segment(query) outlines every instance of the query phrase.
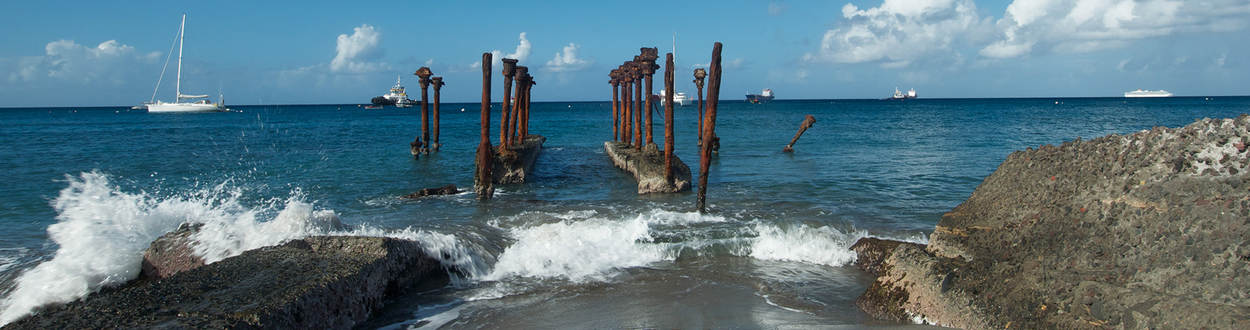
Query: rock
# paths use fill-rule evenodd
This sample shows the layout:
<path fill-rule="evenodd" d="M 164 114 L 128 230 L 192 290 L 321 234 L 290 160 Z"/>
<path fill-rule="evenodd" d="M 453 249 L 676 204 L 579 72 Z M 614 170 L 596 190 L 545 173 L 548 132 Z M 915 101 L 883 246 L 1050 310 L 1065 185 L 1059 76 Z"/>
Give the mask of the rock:
<path fill-rule="evenodd" d="M 526 182 L 528 174 L 532 172 L 537 158 L 542 148 L 542 144 L 546 141 L 545 137 L 538 135 L 528 135 L 519 145 L 509 148 L 507 152 L 501 153 L 496 152 L 494 159 L 494 165 L 492 169 L 492 176 L 494 184 L 505 184 L 522 183 Z"/>
<path fill-rule="evenodd" d="M 665 181 L 664 161 L 664 153 L 656 149 L 645 150 L 640 152 L 621 142 L 609 141 L 604 143 L 606 153 L 616 166 L 634 175 L 638 182 L 638 194 L 659 193 L 671 193 L 685 191 L 691 189 L 691 171 L 688 166 L 673 154 L 673 173 L 674 183 L 670 184 Z"/>
<path fill-rule="evenodd" d="M 460 192 L 454 184 L 450 184 L 444 187 L 432 188 L 426 188 L 414 193 L 403 196 L 403 198 L 412 199 L 424 197 L 428 196 L 441 195 L 452 195 L 456 194 Z"/>
<path fill-rule="evenodd" d="M 899 315 L 960 328 L 1250 328 L 1250 214 L 1250 191 L 1246 185 L 1250 159 L 1236 144 L 1250 137 L 1250 116 L 1243 115 L 1233 119 L 1204 119 L 1179 129 L 1157 128 L 1123 136 L 1115 135 L 1014 152 L 963 203 L 941 217 L 926 249 L 900 244 L 881 266 L 879 277 L 857 304 L 878 317 L 897 319 Z"/>
<path fill-rule="evenodd" d="M 152 242 L 149 248 L 145 250 L 139 277 L 140 280 L 152 280 L 165 278 L 178 273 L 205 265 L 204 259 L 194 253 L 193 243 L 191 236 L 197 233 L 203 227 L 203 223 L 184 223 L 177 229 L 158 238 Z"/>
<path fill-rule="evenodd" d="M 75 328 L 329 328 L 346 329 L 363 321 L 380 308 L 385 300 L 422 281 L 446 281 L 448 276 L 437 260 L 427 255 L 417 242 L 391 238 L 369 237 L 311 237 L 256 250 L 155 281 L 136 281 L 115 289 L 107 289 L 72 303 L 49 307 L 7 326 L 20 329 Z"/>
<path fill-rule="evenodd" d="M 922 249 L 924 245 L 920 244 L 891 240 L 887 240 L 870 237 L 866 237 L 860 239 L 850 247 L 857 255 L 854 265 L 864 271 L 874 275 L 879 275 L 881 271 L 881 265 L 893 252 L 900 245 L 913 245 Z"/>

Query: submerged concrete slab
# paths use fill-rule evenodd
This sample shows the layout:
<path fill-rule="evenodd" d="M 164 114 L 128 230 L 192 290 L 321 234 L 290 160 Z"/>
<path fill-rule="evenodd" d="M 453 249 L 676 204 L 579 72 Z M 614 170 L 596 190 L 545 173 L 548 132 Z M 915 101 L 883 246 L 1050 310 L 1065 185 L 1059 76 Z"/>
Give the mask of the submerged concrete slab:
<path fill-rule="evenodd" d="M 673 173 L 674 181 L 671 185 L 664 180 L 664 165 L 665 161 L 663 153 L 654 148 L 646 148 L 642 151 L 636 150 L 621 142 L 607 141 L 605 145 L 605 151 L 616 166 L 633 174 L 638 182 L 638 194 L 659 193 L 671 193 L 685 191 L 691 189 L 691 169 L 674 154 L 673 158 Z"/>
<path fill-rule="evenodd" d="M 492 181 L 496 184 L 505 184 L 522 183 L 526 182 L 528 174 L 532 172 L 536 160 L 542 148 L 542 144 L 546 141 L 546 137 L 539 135 L 529 135 L 517 146 L 508 149 L 508 152 L 500 154 L 497 150 L 494 159 L 494 164 L 492 170 Z"/>

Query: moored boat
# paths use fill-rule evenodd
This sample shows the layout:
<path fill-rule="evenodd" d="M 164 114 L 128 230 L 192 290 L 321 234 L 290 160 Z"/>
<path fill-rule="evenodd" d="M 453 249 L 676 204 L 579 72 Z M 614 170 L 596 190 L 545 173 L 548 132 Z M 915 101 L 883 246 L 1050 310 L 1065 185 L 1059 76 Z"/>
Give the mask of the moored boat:
<path fill-rule="evenodd" d="M 1158 91 L 1137 89 L 1137 90 L 1132 91 L 1124 93 L 1124 97 L 1129 98 L 1136 98 L 1159 97 L 1170 97 L 1174 95 L 1166 90 L 1156 90 Z"/>
<path fill-rule="evenodd" d="M 186 14 L 183 14 L 179 32 L 179 52 L 177 68 L 176 93 L 174 102 L 169 102 L 157 101 L 146 104 L 147 112 L 168 112 L 172 113 L 187 112 L 209 112 L 224 111 L 228 110 L 219 99 L 219 103 L 213 103 L 208 99 L 208 95 L 190 95 L 181 93 L 181 75 L 183 48 L 185 33 L 185 28 Z M 193 102 L 189 102 L 184 100 L 198 100 Z M 159 78 L 158 80 L 157 89 L 159 89 Z M 165 70 L 162 70 L 162 79 Z"/>

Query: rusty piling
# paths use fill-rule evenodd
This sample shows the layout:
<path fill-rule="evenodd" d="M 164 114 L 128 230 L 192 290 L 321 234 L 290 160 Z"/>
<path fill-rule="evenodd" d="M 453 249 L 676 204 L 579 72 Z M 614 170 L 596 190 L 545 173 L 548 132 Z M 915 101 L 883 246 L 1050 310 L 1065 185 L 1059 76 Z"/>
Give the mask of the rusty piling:
<path fill-rule="evenodd" d="M 693 82 L 694 82 L 697 88 L 698 100 L 698 130 L 697 143 L 701 146 L 703 141 L 704 119 L 704 104 L 703 89 L 706 76 L 706 70 L 703 68 L 696 68 L 693 74 L 695 78 Z"/>
<path fill-rule="evenodd" d="M 633 138 L 633 127 L 632 123 L 633 113 L 632 109 L 633 105 L 632 100 L 632 83 L 630 70 L 628 65 L 623 65 L 622 78 L 622 85 L 623 109 L 622 124 L 623 128 L 622 137 L 622 142 L 628 145 L 632 144 Z"/>
<path fill-rule="evenodd" d="M 815 117 L 809 114 L 805 118 L 796 134 L 790 142 L 783 148 L 783 152 L 793 152 L 792 146 L 798 141 L 802 134 L 816 122 Z"/>
<path fill-rule="evenodd" d="M 618 117 L 618 102 L 619 98 L 618 91 L 619 82 L 617 80 L 617 75 L 619 71 L 615 69 L 610 71 L 609 77 L 610 77 L 609 83 L 612 87 L 612 101 L 611 105 L 612 109 L 612 119 L 611 123 L 612 127 L 613 141 L 618 140 L 619 136 Z"/>
<path fill-rule="evenodd" d="M 428 92 L 428 88 L 431 82 L 430 77 L 432 74 L 431 70 L 427 67 L 421 67 L 413 74 L 420 78 L 419 81 L 422 93 L 421 115 L 422 127 L 422 140 L 426 142 L 426 146 L 421 149 L 422 152 L 428 154 L 430 141 L 429 122 Z"/>
<path fill-rule="evenodd" d="M 674 59 L 672 53 L 667 53 L 666 60 L 664 77 L 665 87 L 665 98 L 664 102 L 665 110 L 665 143 L 664 147 L 665 163 L 665 182 L 671 185 L 674 183 L 673 170 L 674 134 L 674 103 L 674 72 L 673 74 Z"/>
<path fill-rule="evenodd" d="M 477 151 L 474 189 L 479 200 L 489 200 L 494 192 L 491 169 L 493 164 L 493 153 L 490 141 L 489 127 L 491 99 L 490 101 L 492 54 L 487 52 L 482 54 L 482 72 L 483 78 L 480 117 L 481 127 L 480 142 Z"/>
<path fill-rule="evenodd" d="M 518 138 L 520 120 L 523 103 L 522 102 L 525 86 L 524 82 L 528 74 L 528 66 L 516 66 L 514 73 L 516 81 L 516 88 L 514 94 L 514 103 L 512 108 L 508 126 L 508 140 L 509 146 L 519 143 Z"/>
<path fill-rule="evenodd" d="M 635 131 L 635 148 L 640 151 L 644 145 L 644 137 L 642 129 L 643 121 L 642 112 L 647 110 L 641 107 L 644 105 L 642 98 L 642 65 L 639 60 L 639 57 L 636 56 L 636 64 L 632 72 L 632 78 L 634 81 L 634 95 Z"/>
<path fill-rule="evenodd" d="M 659 67 L 655 62 L 658 58 L 658 49 L 654 48 L 644 48 L 640 49 L 641 64 L 643 77 L 645 81 L 646 89 L 644 110 L 646 113 L 646 118 L 645 122 L 646 128 L 646 145 L 654 145 L 653 136 L 653 128 L 652 111 L 653 105 L 651 101 L 653 93 L 653 76 L 655 72 Z"/>
<path fill-rule="evenodd" d="M 501 153 L 505 151 L 506 147 L 509 145 L 508 140 L 509 139 L 507 126 L 509 122 L 512 86 L 512 83 L 516 67 L 517 59 L 504 58 L 502 60 L 502 74 L 504 77 L 504 97 L 502 102 L 501 115 L 500 141 L 499 148 Z"/>
<path fill-rule="evenodd" d="M 527 84 L 525 91 L 525 100 L 522 118 L 522 122 L 520 126 L 520 137 L 522 142 L 528 137 L 530 118 L 530 109 L 532 97 L 532 87 L 538 84 L 536 82 L 532 76 L 527 74 L 526 78 Z"/>
<path fill-rule="evenodd" d="M 711 61 L 709 66 L 710 72 L 708 85 L 707 110 L 705 122 L 705 130 L 702 132 L 705 143 L 701 146 L 700 159 L 700 169 L 696 207 L 701 213 L 706 211 L 706 195 L 708 171 L 710 167 L 713 139 L 715 135 L 715 124 L 721 79 L 721 58 L 722 44 L 717 41 L 714 45 Z"/>
<path fill-rule="evenodd" d="M 432 139 L 431 146 L 433 151 L 437 152 L 441 146 L 439 135 L 440 117 L 440 110 L 439 110 L 441 102 L 440 93 L 441 87 L 445 84 L 442 77 L 431 77 L 432 83 L 434 90 L 434 100 L 432 116 L 433 116 L 432 125 Z"/>

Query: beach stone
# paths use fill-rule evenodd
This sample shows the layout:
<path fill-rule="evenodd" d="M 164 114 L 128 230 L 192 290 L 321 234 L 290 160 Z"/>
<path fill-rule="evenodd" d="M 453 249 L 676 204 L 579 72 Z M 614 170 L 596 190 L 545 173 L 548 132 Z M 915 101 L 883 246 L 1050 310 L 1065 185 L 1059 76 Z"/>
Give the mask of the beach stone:
<path fill-rule="evenodd" d="M 153 241 L 145 251 L 141 265 L 140 280 L 153 280 L 168 277 L 175 274 L 202 266 L 206 263 L 203 258 L 195 254 L 191 236 L 199 232 L 203 225 L 202 223 L 183 223 L 179 228 L 160 237 Z"/>
<path fill-rule="evenodd" d="M 133 281 L 119 288 L 106 289 L 77 301 L 62 305 L 47 307 L 6 327 L 20 329 L 79 328 L 321 328 L 347 329 L 367 319 L 384 304 L 385 299 L 398 295 L 417 284 L 434 281 L 446 283 L 448 275 L 437 260 L 427 255 L 417 242 L 392 238 L 320 236 L 291 241 L 281 245 L 252 250 L 224 260 L 153 281 Z"/>
<path fill-rule="evenodd" d="M 900 244 L 880 267 L 880 275 L 856 304 L 877 318 L 919 321 L 960 328 L 1208 328 L 1217 329 L 1250 328 L 1250 198 L 1247 171 L 1250 160 L 1240 143 L 1250 137 L 1250 117 L 1245 115 L 1229 119 L 1204 119 L 1180 128 L 1158 127 L 1127 135 L 1112 135 L 1085 141 L 1081 139 L 1012 153 L 963 203 L 942 216 L 926 248 Z"/>
<path fill-rule="evenodd" d="M 460 192 L 454 184 L 450 184 L 444 187 L 430 188 L 426 188 L 414 193 L 402 196 L 403 198 L 412 199 L 430 196 L 441 195 L 452 195 L 456 194 Z"/>
<path fill-rule="evenodd" d="M 854 265 L 858 268 L 873 275 L 879 275 L 881 271 L 881 266 L 899 245 L 912 245 L 923 248 L 922 244 L 875 238 L 873 237 L 866 237 L 858 240 L 850 247 L 857 255 Z"/>
<path fill-rule="evenodd" d="M 672 193 L 684 191 L 691 189 L 691 170 L 677 155 L 673 155 L 673 172 L 674 181 L 672 185 L 665 181 L 664 163 L 665 165 L 664 153 L 656 149 L 645 149 L 641 152 L 623 143 L 614 141 L 608 141 L 604 143 L 606 153 L 616 166 L 632 174 L 638 182 L 638 194 L 661 193 Z"/>
<path fill-rule="evenodd" d="M 495 184 L 507 184 L 524 183 L 528 178 L 528 174 L 532 172 L 537 158 L 546 140 L 545 136 L 537 135 L 528 135 L 519 145 L 509 148 L 506 152 L 502 153 L 496 152 L 492 169 L 492 179 Z"/>

